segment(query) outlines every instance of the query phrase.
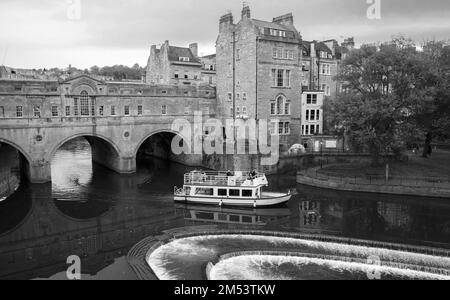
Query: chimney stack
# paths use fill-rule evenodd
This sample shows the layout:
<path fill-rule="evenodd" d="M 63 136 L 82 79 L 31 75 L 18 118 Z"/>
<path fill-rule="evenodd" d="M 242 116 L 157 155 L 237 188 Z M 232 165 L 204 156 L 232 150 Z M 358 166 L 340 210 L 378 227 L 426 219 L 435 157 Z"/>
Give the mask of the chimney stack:
<path fill-rule="evenodd" d="M 250 19 L 251 17 L 251 13 L 250 8 L 248 4 L 244 4 L 244 6 L 242 12 L 242 19 L 247 19 L 245 18 Z"/>
<path fill-rule="evenodd" d="M 221 31 L 226 28 L 233 25 L 234 19 L 233 21 L 233 16 L 231 12 L 228 13 L 220 18 L 220 31 Z"/>
<path fill-rule="evenodd" d="M 189 48 L 192 53 L 195 57 L 198 57 L 198 45 L 197 43 L 193 43 L 189 45 Z"/>
<path fill-rule="evenodd" d="M 283 25 L 293 26 L 294 24 L 293 17 L 292 13 L 289 13 L 275 18 L 273 19 L 273 23 L 275 23 Z"/>

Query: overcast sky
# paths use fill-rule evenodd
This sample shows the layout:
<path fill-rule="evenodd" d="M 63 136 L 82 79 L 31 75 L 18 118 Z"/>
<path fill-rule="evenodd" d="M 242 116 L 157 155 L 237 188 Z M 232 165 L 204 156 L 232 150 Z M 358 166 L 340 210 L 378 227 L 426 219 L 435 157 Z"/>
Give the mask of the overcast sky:
<path fill-rule="evenodd" d="M 70 64 L 80 68 L 118 64 L 132 65 L 136 63 L 145 66 L 148 58 L 150 46 L 169 40 L 172 45 L 185 46 L 192 42 L 199 42 L 200 53 L 207 55 L 216 52 L 214 47 L 218 32 L 218 21 L 221 16 L 229 11 L 233 12 L 236 22 L 241 18 L 242 0 L 50 0 L 0 0 L 0 64 L 15 67 L 35 68 L 48 67 L 65 67 Z M 271 21 L 273 17 L 290 12 L 294 14 L 295 25 L 305 40 L 334 38 L 340 41 L 345 37 L 354 36 L 357 43 L 384 41 L 400 33 L 407 35 L 419 42 L 432 39 L 450 39 L 450 0 L 381 0 L 381 20 L 369 20 L 367 16 L 368 0 L 248 0 L 253 18 Z M 77 11 L 70 3 L 81 1 L 81 18 L 76 20 Z"/>

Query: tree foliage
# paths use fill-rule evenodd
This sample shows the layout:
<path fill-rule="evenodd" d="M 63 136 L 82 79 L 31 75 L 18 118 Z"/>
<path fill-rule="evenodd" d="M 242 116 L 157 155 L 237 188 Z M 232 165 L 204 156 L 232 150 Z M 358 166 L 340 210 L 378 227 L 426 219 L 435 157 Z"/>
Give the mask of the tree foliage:
<path fill-rule="evenodd" d="M 449 72 L 449 48 L 445 47 L 445 43 L 430 42 L 423 46 L 423 50 L 419 50 L 412 41 L 403 37 L 398 37 L 387 43 L 379 45 L 365 45 L 358 49 L 351 51 L 342 64 L 337 79 L 343 83 L 344 92 L 333 101 L 328 103 L 325 108 L 328 116 L 328 122 L 338 131 L 345 132 L 351 139 L 355 145 L 368 149 L 373 155 L 375 163 L 381 153 L 391 151 L 398 154 L 409 145 L 422 143 L 427 135 L 439 133 L 442 137 L 449 133 Z"/>
<path fill-rule="evenodd" d="M 143 75 L 145 70 L 138 65 L 140 64 L 135 64 L 132 68 L 122 65 L 107 66 L 100 68 L 98 66 L 94 66 L 90 68 L 89 73 L 93 75 L 110 76 L 119 81 L 128 79 L 129 80 L 137 80 L 141 79 L 142 75 Z"/>

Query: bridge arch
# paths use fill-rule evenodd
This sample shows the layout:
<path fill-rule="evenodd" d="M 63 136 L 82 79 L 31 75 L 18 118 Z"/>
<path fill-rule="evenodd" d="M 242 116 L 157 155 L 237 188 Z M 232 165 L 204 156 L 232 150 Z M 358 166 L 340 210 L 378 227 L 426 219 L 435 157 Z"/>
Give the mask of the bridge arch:
<path fill-rule="evenodd" d="M 191 139 L 188 139 L 179 132 L 169 129 L 159 129 L 161 130 L 156 130 L 142 137 L 138 143 L 134 151 L 134 157 L 138 160 L 140 155 L 140 151 L 150 156 L 151 156 L 177 162 L 185 165 L 194 166 L 201 166 L 202 155 L 192 155 L 183 153 L 179 155 L 175 155 L 172 151 L 171 147 L 173 138 L 176 136 L 179 136 L 183 142 L 189 141 Z"/>
<path fill-rule="evenodd" d="M 142 138 L 141 138 L 136 147 L 134 151 L 134 156 L 136 157 L 138 153 L 140 148 L 144 145 L 144 143 L 154 136 L 158 135 L 159 134 L 170 134 L 174 137 L 178 135 L 179 136 L 184 140 L 187 140 L 182 134 L 176 131 L 174 131 L 170 129 L 159 129 L 161 130 L 156 130 L 150 133 L 151 134 L 147 134 Z"/>
<path fill-rule="evenodd" d="M 19 159 L 18 163 L 21 175 L 21 181 L 23 177 L 31 181 L 32 177 L 33 177 L 32 172 L 33 174 L 33 166 L 34 162 L 33 158 L 23 147 L 18 144 L 14 142 L 4 138 L 0 138 L 0 144 L 3 144 L 8 146 L 15 150 L 19 153 Z"/>
<path fill-rule="evenodd" d="M 99 134 L 87 133 L 79 133 L 65 138 L 52 147 L 52 149 L 49 153 L 47 159 L 48 160 L 50 161 L 54 156 L 59 149 L 65 144 L 70 141 L 79 138 L 86 138 L 87 140 L 91 145 L 92 146 L 91 142 L 95 139 L 101 140 L 102 141 L 106 143 L 110 148 L 112 150 L 119 156 L 121 155 L 120 149 L 114 141 L 107 137 Z"/>
<path fill-rule="evenodd" d="M 135 169 L 135 161 L 133 160 L 124 158 L 122 149 L 110 138 L 100 134 L 90 132 L 88 133 L 83 132 L 81 133 L 74 134 L 60 140 L 51 147 L 46 159 L 49 163 L 49 166 L 55 156 L 56 152 L 65 144 L 75 139 L 80 138 L 86 139 L 89 144 L 91 149 L 92 161 L 109 169 L 118 173 L 132 173 Z"/>
<path fill-rule="evenodd" d="M 26 158 L 28 164 L 29 164 L 33 161 L 31 157 L 28 152 L 24 150 L 21 146 L 11 141 L 0 137 L 0 143 L 3 143 L 8 145 L 16 149 L 21 154 Z"/>

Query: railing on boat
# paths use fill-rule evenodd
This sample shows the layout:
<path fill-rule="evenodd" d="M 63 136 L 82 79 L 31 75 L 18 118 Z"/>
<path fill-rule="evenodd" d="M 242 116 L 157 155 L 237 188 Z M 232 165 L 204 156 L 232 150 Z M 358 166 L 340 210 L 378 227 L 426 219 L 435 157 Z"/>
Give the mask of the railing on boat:
<path fill-rule="evenodd" d="M 219 186 L 241 186 L 245 181 L 264 177 L 265 175 L 261 173 L 257 173 L 253 177 L 250 172 L 232 172 L 230 177 L 228 172 L 206 172 L 200 171 L 198 172 L 193 172 L 185 174 L 184 179 L 184 185 L 196 185 Z"/>

